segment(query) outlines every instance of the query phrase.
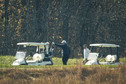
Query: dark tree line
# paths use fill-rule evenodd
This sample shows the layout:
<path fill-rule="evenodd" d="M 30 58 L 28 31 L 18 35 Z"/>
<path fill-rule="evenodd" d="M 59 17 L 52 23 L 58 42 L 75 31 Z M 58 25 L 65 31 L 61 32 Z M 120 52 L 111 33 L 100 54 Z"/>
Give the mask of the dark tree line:
<path fill-rule="evenodd" d="M 125 56 L 126 54 L 126 32 L 126 10 L 125 12 L 126 6 L 126 0 L 1 0 L 0 3 L 0 54 L 3 55 L 14 55 L 17 47 L 16 44 L 18 42 L 44 42 L 48 41 L 51 43 L 52 41 L 59 42 L 64 39 L 67 41 L 71 48 L 72 53 L 70 57 L 78 57 L 78 54 L 82 53 L 82 48 L 83 44 L 98 43 L 113 43 L 118 44 L 121 46 L 119 50 L 119 52 L 121 56 Z M 57 51 L 58 53 L 61 51 Z"/>

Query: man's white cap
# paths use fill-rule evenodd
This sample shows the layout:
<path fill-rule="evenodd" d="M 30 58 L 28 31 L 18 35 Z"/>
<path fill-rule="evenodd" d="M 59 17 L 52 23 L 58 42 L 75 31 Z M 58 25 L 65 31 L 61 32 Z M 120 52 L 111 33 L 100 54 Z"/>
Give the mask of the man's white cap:
<path fill-rule="evenodd" d="M 60 43 L 66 43 L 66 41 L 64 40 Z"/>

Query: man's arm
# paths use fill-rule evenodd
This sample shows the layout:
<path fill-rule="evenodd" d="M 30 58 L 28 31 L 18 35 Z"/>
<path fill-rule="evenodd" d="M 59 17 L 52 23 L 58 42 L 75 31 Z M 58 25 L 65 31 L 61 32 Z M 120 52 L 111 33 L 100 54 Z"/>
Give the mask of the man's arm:
<path fill-rule="evenodd" d="M 83 51 L 84 58 L 86 58 L 85 55 L 86 57 L 85 48 Z"/>
<path fill-rule="evenodd" d="M 55 45 L 62 48 L 64 45 L 65 44 L 59 44 L 55 43 Z"/>

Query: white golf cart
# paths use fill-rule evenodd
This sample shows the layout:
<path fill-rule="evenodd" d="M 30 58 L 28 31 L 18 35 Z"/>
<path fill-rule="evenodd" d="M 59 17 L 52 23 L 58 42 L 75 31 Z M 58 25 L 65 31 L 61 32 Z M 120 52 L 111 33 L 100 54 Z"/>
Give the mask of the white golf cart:
<path fill-rule="evenodd" d="M 120 64 L 119 60 L 118 49 L 120 46 L 115 44 L 99 43 L 101 44 L 90 44 L 91 49 L 90 47 L 91 52 L 90 52 L 88 57 L 87 59 L 88 61 L 84 64 L 87 65 L 92 65 L 96 64 L 105 65 L 116 65 Z"/>
<path fill-rule="evenodd" d="M 30 42 L 24 42 L 20 43 L 17 43 L 18 47 L 18 49 L 15 56 L 15 60 L 12 65 L 53 65 L 52 59 L 52 55 L 53 49 L 49 47 L 49 42 L 44 42 L 46 43 L 40 42 L 42 43 Z"/>

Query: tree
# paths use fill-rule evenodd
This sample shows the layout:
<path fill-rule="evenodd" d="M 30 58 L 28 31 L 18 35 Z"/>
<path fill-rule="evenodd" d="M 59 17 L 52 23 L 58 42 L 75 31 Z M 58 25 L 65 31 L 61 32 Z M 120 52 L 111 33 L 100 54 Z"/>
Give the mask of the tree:
<path fill-rule="evenodd" d="M 4 4 L 5 6 L 5 22 L 4 26 L 5 24 L 4 33 L 5 34 L 4 45 L 3 54 L 7 54 L 8 52 L 8 43 L 6 42 L 8 39 L 8 34 L 7 36 L 8 30 L 7 32 L 8 28 L 8 8 L 9 0 L 5 0 Z M 5 51 L 6 51 L 6 52 L 5 53 Z"/>

